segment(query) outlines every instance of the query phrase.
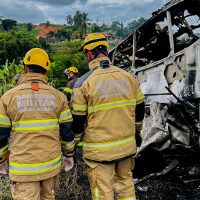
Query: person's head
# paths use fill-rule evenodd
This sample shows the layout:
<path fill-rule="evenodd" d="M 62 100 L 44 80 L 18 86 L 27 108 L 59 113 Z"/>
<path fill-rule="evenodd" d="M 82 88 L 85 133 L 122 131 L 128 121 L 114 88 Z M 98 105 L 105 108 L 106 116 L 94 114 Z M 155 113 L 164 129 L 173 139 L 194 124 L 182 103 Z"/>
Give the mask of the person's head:
<path fill-rule="evenodd" d="M 24 68 L 25 73 L 30 72 L 35 73 L 46 74 L 50 67 L 50 62 L 48 54 L 42 49 L 40 48 L 34 48 L 30 50 L 26 53 L 26 54 L 23 61 L 25 65 Z"/>
<path fill-rule="evenodd" d="M 70 67 L 66 69 L 65 69 L 64 73 L 67 75 L 69 80 L 71 80 L 76 77 L 77 77 L 78 73 L 78 69 L 76 67 L 72 66 Z"/>
<path fill-rule="evenodd" d="M 103 34 L 99 33 L 91 33 L 86 37 L 82 46 L 79 50 L 79 51 L 83 51 L 83 52 L 87 57 L 88 61 L 90 62 L 95 59 L 101 57 L 108 56 L 108 52 L 107 47 L 108 49 L 109 45 L 106 40 L 106 38 Z"/>

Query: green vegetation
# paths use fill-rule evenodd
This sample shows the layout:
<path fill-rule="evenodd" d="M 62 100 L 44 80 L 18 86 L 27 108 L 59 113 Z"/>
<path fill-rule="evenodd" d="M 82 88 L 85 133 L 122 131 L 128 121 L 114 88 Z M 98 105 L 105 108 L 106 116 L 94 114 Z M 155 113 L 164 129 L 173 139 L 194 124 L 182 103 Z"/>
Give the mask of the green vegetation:
<path fill-rule="evenodd" d="M 77 11 L 72 15 L 66 15 L 66 25 L 51 25 L 49 21 L 42 23 L 38 26 L 34 25 L 31 23 L 19 23 L 12 19 L 0 19 L 0 94 L 2 94 L 9 89 L 12 88 L 14 83 L 13 78 L 16 74 L 21 72 L 23 68 L 23 58 L 26 52 L 32 48 L 39 47 L 43 48 L 49 53 L 52 64 L 50 71 L 48 73 L 50 84 L 59 89 L 61 89 L 67 85 L 67 76 L 63 73 L 65 69 L 73 65 L 79 69 L 81 75 L 88 71 L 88 64 L 84 55 L 77 51 L 87 34 L 93 32 L 106 32 L 112 34 L 113 38 L 108 41 L 110 45 L 110 49 L 114 48 L 122 39 L 130 34 L 143 23 L 146 22 L 144 18 L 137 19 L 125 26 L 124 24 L 118 21 L 115 21 L 110 24 L 105 24 L 93 23 L 89 20 L 88 13 Z"/>
<path fill-rule="evenodd" d="M 15 83 L 15 80 L 12 78 L 17 74 L 21 74 L 23 70 L 23 63 L 21 60 L 20 63 L 17 65 L 14 60 L 12 63 L 8 63 L 8 61 L 6 61 L 6 64 L 1 67 L 0 70 L 0 90 L 1 88 L 0 93 L 1 95 L 7 91 L 8 90 L 12 88 Z"/>
<path fill-rule="evenodd" d="M 28 50 L 34 47 L 41 47 L 39 40 L 34 36 L 36 35 L 26 32 L 22 32 L 12 31 L 10 32 L 4 33 L 0 33 L 0 65 L 4 64 L 6 61 L 7 59 L 10 63 L 11 62 L 15 59 L 18 64 L 18 62 L 25 54 Z"/>
<path fill-rule="evenodd" d="M 52 64 L 50 71 L 48 73 L 49 80 L 52 85 L 57 88 L 60 89 L 63 87 L 65 87 L 67 82 L 67 78 L 65 74 L 64 75 L 64 70 L 72 65 L 77 67 L 79 70 L 80 74 L 83 74 L 87 72 L 88 70 L 88 65 L 87 61 L 85 57 L 82 53 L 77 51 L 77 50 L 81 45 L 82 42 L 80 41 L 76 41 L 74 42 L 67 42 L 62 45 L 60 50 L 58 50 L 54 53 L 53 53 L 51 57 L 53 61 Z"/>

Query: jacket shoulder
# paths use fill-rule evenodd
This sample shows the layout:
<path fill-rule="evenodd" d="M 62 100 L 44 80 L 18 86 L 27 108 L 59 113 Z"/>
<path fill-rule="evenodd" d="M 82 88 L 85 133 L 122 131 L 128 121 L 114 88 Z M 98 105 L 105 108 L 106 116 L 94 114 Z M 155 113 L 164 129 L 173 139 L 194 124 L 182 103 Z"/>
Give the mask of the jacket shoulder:
<path fill-rule="evenodd" d="M 132 79 L 137 81 L 137 79 L 135 75 L 130 72 L 128 72 L 123 69 L 119 68 L 115 66 L 113 67 L 118 68 L 119 72 L 120 72 Z"/>
<path fill-rule="evenodd" d="M 90 77 L 93 72 L 93 70 L 91 70 L 79 78 L 76 82 L 74 86 L 74 88 L 78 88 L 82 86 L 85 81 Z"/>

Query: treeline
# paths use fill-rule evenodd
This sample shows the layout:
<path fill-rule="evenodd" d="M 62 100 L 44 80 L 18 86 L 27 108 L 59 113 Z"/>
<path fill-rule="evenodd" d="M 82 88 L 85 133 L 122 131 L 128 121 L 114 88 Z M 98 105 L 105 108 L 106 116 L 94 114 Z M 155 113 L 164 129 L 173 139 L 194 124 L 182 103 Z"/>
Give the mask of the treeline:
<path fill-rule="evenodd" d="M 26 52 L 32 48 L 40 47 L 46 50 L 50 56 L 52 64 L 51 70 L 49 71 L 48 76 L 52 85 L 60 89 L 66 85 L 67 79 L 63 72 L 67 68 L 74 64 L 79 70 L 81 75 L 88 70 L 87 60 L 82 53 L 78 52 L 77 50 L 81 45 L 83 40 L 88 33 L 95 32 L 107 32 L 112 34 L 116 39 L 115 41 L 108 41 L 111 47 L 116 46 L 119 40 L 127 36 L 142 24 L 146 20 L 142 18 L 134 20 L 127 25 L 125 25 L 121 22 L 117 21 L 112 22 L 111 24 L 91 22 L 87 13 L 77 11 L 72 15 L 66 15 L 66 24 L 62 25 L 53 25 L 48 21 L 39 25 L 34 25 L 31 23 L 19 23 L 15 20 L 11 19 L 4 19 L 0 18 L 0 92 L 2 93 L 13 86 L 13 81 L 12 77 L 23 70 L 23 58 Z M 39 37 L 42 30 L 43 37 Z"/>
<path fill-rule="evenodd" d="M 126 25 L 123 23 L 119 21 L 114 21 L 111 23 L 102 23 L 92 22 L 92 20 L 88 18 L 88 13 L 77 11 L 72 15 L 67 15 L 65 19 L 66 23 L 63 25 L 58 26 L 58 27 L 57 31 L 48 31 L 48 27 L 51 26 L 50 22 L 48 21 L 39 25 L 45 25 L 47 29 L 46 31 L 46 35 L 49 40 L 54 42 L 59 41 L 65 40 L 67 39 L 68 41 L 76 39 L 83 39 L 88 33 L 95 32 L 108 32 L 114 35 L 115 37 L 120 38 L 125 38 L 135 30 L 142 24 L 146 21 L 143 17 L 140 18 L 132 21 Z M 35 26 L 31 23 L 23 24 L 17 23 L 17 21 L 12 19 L 1 19 L 0 17 L 0 31 L 5 31 L 7 32 L 13 30 L 21 30 L 31 32 L 37 34 L 37 30 Z"/>
<path fill-rule="evenodd" d="M 119 21 L 113 21 L 111 24 L 107 23 L 101 23 L 93 22 L 88 18 L 88 14 L 84 12 L 77 11 L 72 15 L 67 15 L 66 18 L 66 23 L 67 25 L 63 27 L 64 28 L 59 31 L 65 32 L 66 36 L 69 36 L 75 34 L 81 38 L 88 34 L 86 33 L 97 32 L 109 32 L 113 34 L 114 36 L 123 38 L 126 37 L 139 27 L 142 24 L 147 20 L 142 17 L 140 18 L 132 21 L 126 25 L 123 23 Z M 70 39 L 70 37 L 67 38 Z"/>

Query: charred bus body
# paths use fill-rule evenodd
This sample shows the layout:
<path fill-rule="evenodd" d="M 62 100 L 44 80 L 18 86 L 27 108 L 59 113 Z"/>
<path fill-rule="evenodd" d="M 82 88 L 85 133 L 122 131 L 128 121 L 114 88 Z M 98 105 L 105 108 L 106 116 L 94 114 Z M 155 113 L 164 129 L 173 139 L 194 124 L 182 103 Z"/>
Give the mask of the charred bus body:
<path fill-rule="evenodd" d="M 129 71 L 136 76 L 141 86 L 143 92 L 145 96 L 146 112 L 143 128 L 143 137 L 144 141 L 140 150 L 140 152 L 149 147 L 158 151 L 163 151 L 171 149 L 190 149 L 199 148 L 200 104 L 200 41 L 198 32 L 200 32 L 200 0 L 172 0 L 161 9 L 153 13 L 152 17 L 147 21 L 132 34 L 123 41 L 114 49 L 108 54 L 114 65 Z"/>

